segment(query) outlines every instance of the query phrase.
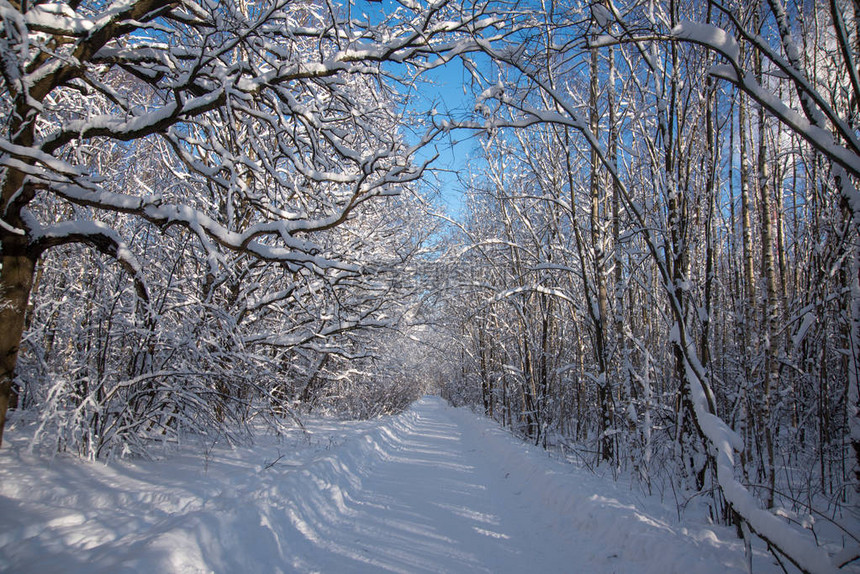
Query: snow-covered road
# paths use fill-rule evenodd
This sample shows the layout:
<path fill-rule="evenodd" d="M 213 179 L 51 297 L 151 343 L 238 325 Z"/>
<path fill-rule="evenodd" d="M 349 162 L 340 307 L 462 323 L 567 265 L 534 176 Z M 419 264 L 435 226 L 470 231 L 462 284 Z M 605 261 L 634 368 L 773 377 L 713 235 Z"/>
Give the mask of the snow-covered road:
<path fill-rule="evenodd" d="M 436 397 L 425 397 L 403 415 L 367 422 L 309 421 L 306 432 L 284 437 L 261 437 L 253 447 L 212 448 L 202 453 L 188 445 L 181 454 L 160 462 L 91 464 L 67 457 L 50 460 L 27 454 L 22 439 L 0 452 L 0 572 L 515 572 L 592 572 L 683 573 L 744 571 L 742 548 L 727 529 L 677 524 L 672 510 L 652 500 L 640 501 L 629 491 L 520 443 L 489 422 L 463 409 L 452 409 Z M 768 560 L 759 557 L 755 571 L 770 571 Z"/>
<path fill-rule="evenodd" d="M 363 480 L 359 491 L 351 493 L 344 517 L 339 517 L 336 528 L 325 525 L 325 532 L 303 551 L 308 568 L 327 571 L 360 570 L 362 565 L 399 572 L 543 572 L 568 570 L 580 558 L 551 529 L 552 524 L 543 523 L 541 509 L 529 509 L 530 502 L 522 497 L 521 487 L 510 482 L 501 466 L 481 453 L 480 437 L 447 416 L 447 410 L 439 400 L 426 399 L 415 406 L 413 416 L 393 435 L 385 453 Z"/>

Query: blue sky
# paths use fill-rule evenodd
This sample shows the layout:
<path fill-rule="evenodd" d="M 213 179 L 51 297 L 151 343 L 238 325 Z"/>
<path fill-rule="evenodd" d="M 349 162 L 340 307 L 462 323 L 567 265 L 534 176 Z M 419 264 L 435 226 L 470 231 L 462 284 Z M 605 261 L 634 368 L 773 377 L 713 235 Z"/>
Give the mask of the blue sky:
<path fill-rule="evenodd" d="M 423 161 L 438 153 L 438 157 L 433 163 L 434 173 L 427 176 L 424 184 L 429 190 L 438 189 L 441 202 L 446 206 L 450 214 L 456 216 L 462 204 L 462 187 L 458 182 L 457 173 L 465 173 L 469 157 L 476 144 L 475 135 L 465 131 L 452 131 L 431 144 L 418 154 L 418 160 Z M 435 108 L 440 118 L 448 116 L 462 120 L 471 113 L 474 106 L 474 98 L 469 87 L 470 75 L 458 59 L 439 68 L 425 73 L 423 77 L 427 82 L 421 85 L 410 106 L 416 113 L 426 113 Z M 360 0 L 343 0 L 350 3 L 352 18 L 367 19 L 372 22 L 382 20 L 385 14 L 390 14 L 399 4 L 393 0 L 372 1 Z M 424 135 L 407 130 L 407 137 Z"/>
<path fill-rule="evenodd" d="M 440 198 L 452 215 L 456 215 L 462 204 L 462 185 L 458 182 L 457 173 L 465 176 L 468 163 L 476 144 L 475 135 L 466 131 L 456 130 L 446 134 L 422 151 L 418 156 L 422 159 L 438 154 L 433 166 L 437 171 L 428 178 L 427 185 L 439 188 Z M 463 118 L 471 113 L 474 106 L 474 98 L 468 88 L 464 91 L 464 83 L 468 84 L 470 76 L 459 61 L 454 61 L 441 68 L 431 71 L 426 78 L 429 83 L 420 87 L 420 95 L 413 104 L 416 110 L 426 110 L 435 109 L 441 117 Z"/>

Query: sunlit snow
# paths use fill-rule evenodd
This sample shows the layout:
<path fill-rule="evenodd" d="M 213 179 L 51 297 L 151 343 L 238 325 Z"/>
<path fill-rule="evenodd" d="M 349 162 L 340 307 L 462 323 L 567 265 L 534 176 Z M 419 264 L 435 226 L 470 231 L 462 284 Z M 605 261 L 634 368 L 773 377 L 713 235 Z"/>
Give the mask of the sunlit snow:
<path fill-rule="evenodd" d="M 11 446 L 0 451 L 0 570 L 6 572 L 543 572 L 720 573 L 745 571 L 742 545 L 728 528 L 677 521 L 675 509 L 528 447 L 469 410 L 448 408 L 439 398 L 425 397 L 403 415 L 366 422 L 345 422 L 316 419 L 282 436 L 264 435 L 247 447 L 185 445 L 180 453 L 158 462 L 87 463 L 72 457 L 45 458 L 28 454 L 23 433 L 14 433 Z M 766 555 L 760 551 L 755 559 L 756 572 L 776 571 Z"/>

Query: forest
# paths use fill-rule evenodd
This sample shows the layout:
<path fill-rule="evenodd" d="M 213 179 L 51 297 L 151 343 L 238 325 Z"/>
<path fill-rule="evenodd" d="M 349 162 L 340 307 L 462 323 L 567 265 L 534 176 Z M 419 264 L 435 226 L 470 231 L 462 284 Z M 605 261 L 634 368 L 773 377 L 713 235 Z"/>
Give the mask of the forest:
<path fill-rule="evenodd" d="M 641 491 L 707 498 L 713 522 L 736 525 L 739 537 L 763 539 L 779 557 L 803 572 L 831 571 L 860 559 L 857 525 L 860 461 L 860 4 L 846 0 L 765 0 L 690 2 L 682 0 L 515 1 L 147 0 L 53 2 L 0 0 L 0 442 L 11 423 L 33 427 L 33 448 L 73 453 L 90 460 L 153 456 L 192 435 L 242 442 L 258 424 L 292 425 L 310 411 L 362 419 L 400 411 L 426 393 L 475 409 L 521 438 L 595 470 L 626 478 Z M 795 526 L 811 517 L 841 523 L 850 551 L 831 557 Z M 453 139 L 470 148 L 456 177 L 438 175 L 436 156 Z M 460 81 L 463 105 L 426 97 L 445 74 Z"/>

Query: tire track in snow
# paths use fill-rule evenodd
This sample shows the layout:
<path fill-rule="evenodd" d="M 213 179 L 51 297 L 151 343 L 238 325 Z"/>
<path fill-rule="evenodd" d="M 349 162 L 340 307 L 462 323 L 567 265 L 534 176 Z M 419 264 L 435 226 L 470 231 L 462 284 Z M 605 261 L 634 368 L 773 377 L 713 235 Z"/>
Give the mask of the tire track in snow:
<path fill-rule="evenodd" d="M 413 414 L 398 432 L 390 436 L 383 459 L 364 477 L 359 491 L 350 493 L 348 507 L 349 521 L 338 520 L 335 528 L 327 528 L 325 541 L 315 540 L 317 547 L 307 553 L 306 563 L 296 565 L 326 571 L 351 565 L 359 571 L 362 566 L 396 572 L 494 572 L 553 571 L 543 566 L 567 564 L 563 571 L 569 571 L 570 561 L 562 546 L 531 535 L 525 548 L 521 547 L 524 530 L 529 528 L 521 509 L 505 508 L 500 497 L 488 487 L 498 470 L 485 468 L 480 460 L 473 460 L 474 451 L 466 448 L 462 428 L 445 415 L 445 408 L 438 400 L 424 399 L 413 408 Z M 325 552 L 319 553 L 321 543 Z"/>

